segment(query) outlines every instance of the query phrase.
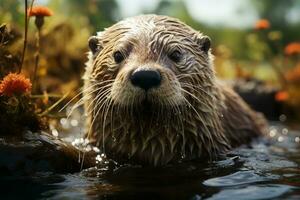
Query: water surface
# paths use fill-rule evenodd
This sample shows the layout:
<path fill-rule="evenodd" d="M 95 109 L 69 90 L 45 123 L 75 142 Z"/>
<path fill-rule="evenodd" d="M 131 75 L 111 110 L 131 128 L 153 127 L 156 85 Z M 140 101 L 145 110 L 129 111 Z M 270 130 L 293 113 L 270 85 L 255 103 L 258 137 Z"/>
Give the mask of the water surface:
<path fill-rule="evenodd" d="M 219 199 L 241 199 L 245 200 L 250 199 L 300 199 L 300 130 L 296 127 L 285 126 L 280 123 L 271 123 L 269 135 L 269 139 L 260 139 L 247 146 L 243 146 L 230 152 L 221 160 L 209 163 L 200 160 L 196 162 L 184 163 L 174 166 L 168 166 L 160 169 L 148 168 L 143 168 L 139 166 L 119 166 L 107 167 L 113 166 L 101 161 L 97 167 L 84 170 L 80 173 L 68 174 L 39 173 L 30 177 L 15 176 L 4 177 L 0 178 L 1 199 L 115 199 L 189 199 L 193 200 L 204 199 L 216 200 Z M 73 118 L 73 122 L 69 121 L 61 120 L 61 124 L 70 132 L 75 130 L 80 133 L 77 128 L 83 126 L 79 121 L 75 122 Z M 53 134 L 60 132 L 53 128 Z M 72 140 L 72 137 L 67 137 L 66 140 Z"/>

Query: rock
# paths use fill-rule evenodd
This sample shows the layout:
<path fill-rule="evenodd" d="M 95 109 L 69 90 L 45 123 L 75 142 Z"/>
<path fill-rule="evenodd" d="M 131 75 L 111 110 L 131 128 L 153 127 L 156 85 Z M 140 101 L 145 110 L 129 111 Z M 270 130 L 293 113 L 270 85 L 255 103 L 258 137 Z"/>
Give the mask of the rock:
<path fill-rule="evenodd" d="M 239 79 L 241 80 L 236 80 L 231 83 L 232 86 L 235 91 L 255 110 L 261 112 L 270 120 L 278 120 L 280 115 L 283 113 L 283 105 L 275 100 L 275 96 L 279 89 L 277 88 L 266 85 L 264 82 L 254 79 L 249 80 L 245 80 Z"/>
<path fill-rule="evenodd" d="M 95 166 L 95 161 L 96 153 L 92 152 L 86 152 L 78 149 L 69 143 L 55 137 L 44 132 L 31 133 L 29 130 L 19 135 L 10 136 L 9 134 L 0 137 L 0 175 L 17 175 L 15 174 L 23 175 L 28 175 L 40 172 L 70 173 L 77 172 L 85 168 Z"/>

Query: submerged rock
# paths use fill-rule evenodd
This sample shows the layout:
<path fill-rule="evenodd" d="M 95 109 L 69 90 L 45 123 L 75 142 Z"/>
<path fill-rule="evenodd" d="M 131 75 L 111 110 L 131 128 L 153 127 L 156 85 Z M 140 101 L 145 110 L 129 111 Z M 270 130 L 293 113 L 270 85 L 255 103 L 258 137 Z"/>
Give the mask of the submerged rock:
<path fill-rule="evenodd" d="M 96 155 L 93 151 L 85 152 L 75 147 L 69 143 L 55 137 L 44 132 L 31 133 L 29 130 L 19 135 L 10 136 L 8 135 L 0 137 L 0 175 L 27 175 L 39 172 L 45 172 L 68 173 L 76 172 L 89 167 L 95 166 L 95 159 Z"/>

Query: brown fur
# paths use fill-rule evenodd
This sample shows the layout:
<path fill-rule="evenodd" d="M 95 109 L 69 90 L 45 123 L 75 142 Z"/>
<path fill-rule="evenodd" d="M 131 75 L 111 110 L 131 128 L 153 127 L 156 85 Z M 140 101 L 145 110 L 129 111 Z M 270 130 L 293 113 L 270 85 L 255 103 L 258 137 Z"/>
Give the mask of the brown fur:
<path fill-rule="evenodd" d="M 219 154 L 225 152 L 231 148 L 248 142 L 254 137 L 262 134 L 266 124 L 263 117 L 251 110 L 237 94 L 216 79 L 212 61 L 212 56 L 209 49 L 210 41 L 208 37 L 198 32 L 176 19 L 164 16 L 150 15 L 144 15 L 127 19 L 116 24 L 95 36 L 97 44 L 91 43 L 93 53 L 90 53 L 84 77 L 84 97 L 86 113 L 88 117 L 87 122 L 88 132 L 87 136 L 92 142 L 101 147 L 108 156 L 118 161 L 131 162 L 154 165 L 158 165 L 199 158 L 213 159 Z M 129 80 L 129 74 L 135 69 L 154 69 L 160 72 L 162 76 L 161 86 L 149 90 L 146 97 L 145 92 L 131 84 Z M 167 57 L 175 49 L 182 53 L 182 59 L 176 64 Z M 125 60 L 117 65 L 113 58 L 113 53 L 119 51 L 125 56 Z"/>

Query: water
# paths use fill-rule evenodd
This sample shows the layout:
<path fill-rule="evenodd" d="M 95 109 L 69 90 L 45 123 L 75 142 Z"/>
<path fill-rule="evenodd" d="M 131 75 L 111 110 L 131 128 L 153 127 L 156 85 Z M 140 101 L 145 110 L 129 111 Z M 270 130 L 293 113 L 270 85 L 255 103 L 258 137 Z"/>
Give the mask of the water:
<path fill-rule="evenodd" d="M 159 169 L 155 168 L 142 168 L 138 166 L 115 166 L 111 169 L 105 164 L 101 164 L 97 167 L 84 170 L 80 173 L 66 174 L 40 173 L 30 177 L 15 176 L 4 177 L 0 178 L 0 185 L 1 199 L 115 199 L 188 199 L 192 200 L 207 199 L 213 200 L 222 199 L 241 199 L 245 200 L 250 199 L 300 199 L 300 134 L 299 127 L 289 127 L 285 126 L 280 123 L 271 123 L 269 135 L 270 139 L 265 139 L 261 138 L 250 145 L 243 146 L 230 152 L 221 160 L 209 163 L 199 161 L 187 163 L 182 163 L 175 166 L 169 166 Z M 74 128 L 78 130 L 82 125 L 81 120 L 71 122 L 71 118 L 69 121 L 63 120 L 60 121 L 63 126 L 69 126 L 64 129 L 57 130 L 53 128 L 52 133 L 58 136 L 62 132 L 74 131 Z M 66 134 L 65 136 L 67 140 L 72 140 Z"/>

